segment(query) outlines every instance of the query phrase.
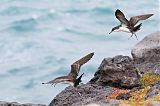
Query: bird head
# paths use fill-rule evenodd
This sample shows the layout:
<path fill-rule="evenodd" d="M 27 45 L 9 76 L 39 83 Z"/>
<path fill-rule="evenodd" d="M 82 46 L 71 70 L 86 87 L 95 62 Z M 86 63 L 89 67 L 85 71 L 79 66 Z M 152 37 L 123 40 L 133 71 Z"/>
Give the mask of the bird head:
<path fill-rule="evenodd" d="M 119 31 L 118 28 L 119 30 L 119 26 L 116 26 L 115 28 L 114 26 L 109 34 L 113 33 L 111 32 L 115 32 Z"/>

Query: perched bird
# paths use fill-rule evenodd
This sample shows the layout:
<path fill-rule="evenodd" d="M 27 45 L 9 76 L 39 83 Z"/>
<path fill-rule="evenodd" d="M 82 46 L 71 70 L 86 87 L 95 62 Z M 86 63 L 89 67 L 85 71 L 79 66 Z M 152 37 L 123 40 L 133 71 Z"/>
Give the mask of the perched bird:
<path fill-rule="evenodd" d="M 58 82 L 59 83 L 69 84 L 75 87 L 81 82 L 81 79 L 84 73 L 81 75 L 80 76 L 78 79 L 77 77 L 80 70 L 81 66 L 90 60 L 94 54 L 95 53 L 91 53 L 87 55 L 75 62 L 71 65 L 71 69 L 70 73 L 66 76 L 64 76 L 58 77 L 46 83 L 41 83 L 44 84 L 53 84 L 51 85 L 55 84 L 55 86 Z"/>
<path fill-rule="evenodd" d="M 121 31 L 125 32 L 132 33 L 131 38 L 134 34 L 138 40 L 136 33 L 139 29 L 140 31 L 140 28 L 142 24 L 143 23 L 141 23 L 136 26 L 135 25 L 141 20 L 145 20 L 152 16 L 154 14 L 148 14 L 136 16 L 131 17 L 130 20 L 127 20 L 124 14 L 123 15 L 123 11 L 122 13 L 118 8 L 115 13 L 116 18 L 121 22 L 121 24 L 113 28 L 112 29 L 110 33 L 108 34 L 111 34 L 113 32 L 117 32 Z"/>

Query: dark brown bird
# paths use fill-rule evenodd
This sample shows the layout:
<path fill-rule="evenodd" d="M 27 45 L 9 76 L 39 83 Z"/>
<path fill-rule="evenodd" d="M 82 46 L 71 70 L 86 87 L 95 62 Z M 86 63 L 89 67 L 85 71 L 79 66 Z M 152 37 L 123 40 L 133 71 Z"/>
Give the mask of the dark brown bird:
<path fill-rule="evenodd" d="M 131 38 L 134 34 L 138 40 L 136 33 L 139 29 L 140 31 L 140 28 L 142 24 L 141 22 L 139 25 L 135 26 L 139 21 L 148 19 L 148 18 L 152 16 L 154 14 L 148 14 L 136 16 L 131 17 L 130 20 L 127 20 L 124 14 L 123 15 L 123 11 L 122 13 L 118 8 L 115 13 L 116 18 L 121 22 L 121 24 L 113 28 L 112 29 L 110 33 L 109 34 L 113 32 L 117 32 L 121 31 L 125 32 L 132 33 Z"/>
<path fill-rule="evenodd" d="M 71 65 L 71 69 L 70 73 L 66 76 L 62 76 L 54 79 L 46 83 L 41 83 L 44 84 L 53 84 L 51 85 L 55 84 L 55 86 L 58 82 L 59 83 L 69 84 L 75 87 L 81 82 L 81 77 L 82 79 L 83 73 L 78 79 L 77 77 L 80 70 L 81 66 L 90 60 L 94 54 L 95 53 L 91 53 L 87 55 L 75 62 Z"/>

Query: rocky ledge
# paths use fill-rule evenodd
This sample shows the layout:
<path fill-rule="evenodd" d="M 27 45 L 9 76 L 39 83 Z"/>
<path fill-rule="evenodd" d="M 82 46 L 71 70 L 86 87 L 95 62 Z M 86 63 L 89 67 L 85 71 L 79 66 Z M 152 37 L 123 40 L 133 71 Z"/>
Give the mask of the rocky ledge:
<path fill-rule="evenodd" d="M 93 78 L 86 84 L 84 84 L 80 85 L 76 88 L 69 86 L 54 98 L 49 105 L 50 106 L 119 106 L 121 103 L 121 106 L 144 106 L 142 105 L 149 106 L 160 106 L 160 51 L 160 31 L 158 31 L 147 36 L 134 47 L 131 53 L 133 57 L 119 55 L 112 57 L 104 58 L 101 64 L 95 74 Z M 135 100 L 138 99 L 137 101 Z"/>
<path fill-rule="evenodd" d="M 34 104 L 30 103 L 22 104 L 15 102 L 10 102 L 0 101 L 0 106 L 47 106 L 43 104 Z"/>

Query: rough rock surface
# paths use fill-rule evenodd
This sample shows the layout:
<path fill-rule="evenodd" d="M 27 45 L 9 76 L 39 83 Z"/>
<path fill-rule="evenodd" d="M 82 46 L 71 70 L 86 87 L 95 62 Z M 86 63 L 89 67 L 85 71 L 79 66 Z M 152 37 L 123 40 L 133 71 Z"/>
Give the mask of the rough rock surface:
<path fill-rule="evenodd" d="M 117 100 L 110 99 L 110 100 L 107 99 L 103 100 L 105 99 L 91 103 L 89 103 L 82 106 L 119 106 L 119 103 L 121 103 Z M 78 104 L 74 104 L 76 106 L 80 106 Z"/>
<path fill-rule="evenodd" d="M 135 62 L 136 67 L 138 67 L 139 71 L 144 73 L 145 72 L 152 72 L 156 73 L 160 75 L 160 31 L 158 31 L 156 32 L 151 34 L 147 36 L 134 47 L 131 54 L 132 54 L 133 58 Z"/>
<path fill-rule="evenodd" d="M 82 84 L 77 87 L 77 89 L 71 86 L 68 87 L 55 97 L 49 105 L 50 106 L 80 106 L 88 104 L 94 102 L 92 103 L 96 103 L 100 101 L 106 101 L 105 97 L 112 93 L 115 89 L 116 88 L 110 87 L 105 87 L 94 84 Z M 107 101 L 108 104 L 111 101 Z M 110 103 L 114 103 L 116 102 L 112 102 Z"/>
<path fill-rule="evenodd" d="M 140 77 L 135 66 L 134 65 L 132 60 L 129 56 L 125 56 L 119 55 L 112 58 L 105 58 L 102 62 L 100 66 L 94 76 L 95 77 L 91 79 L 90 83 L 95 83 L 102 86 L 109 86 L 121 88 L 127 89 L 131 89 L 131 88 L 140 86 L 139 77 Z"/>
<path fill-rule="evenodd" d="M 155 96 L 160 95 L 160 81 L 156 81 L 151 87 L 147 94 L 146 95 L 145 99 L 146 97 L 146 99 L 149 98 L 153 98 Z"/>
<path fill-rule="evenodd" d="M 143 106 L 160 106 L 160 102 L 155 101 L 153 101 L 151 102 L 147 103 Z"/>
<path fill-rule="evenodd" d="M 47 106 L 43 104 L 34 104 L 30 103 L 22 104 L 15 102 L 10 102 L 0 101 L 0 106 Z"/>

